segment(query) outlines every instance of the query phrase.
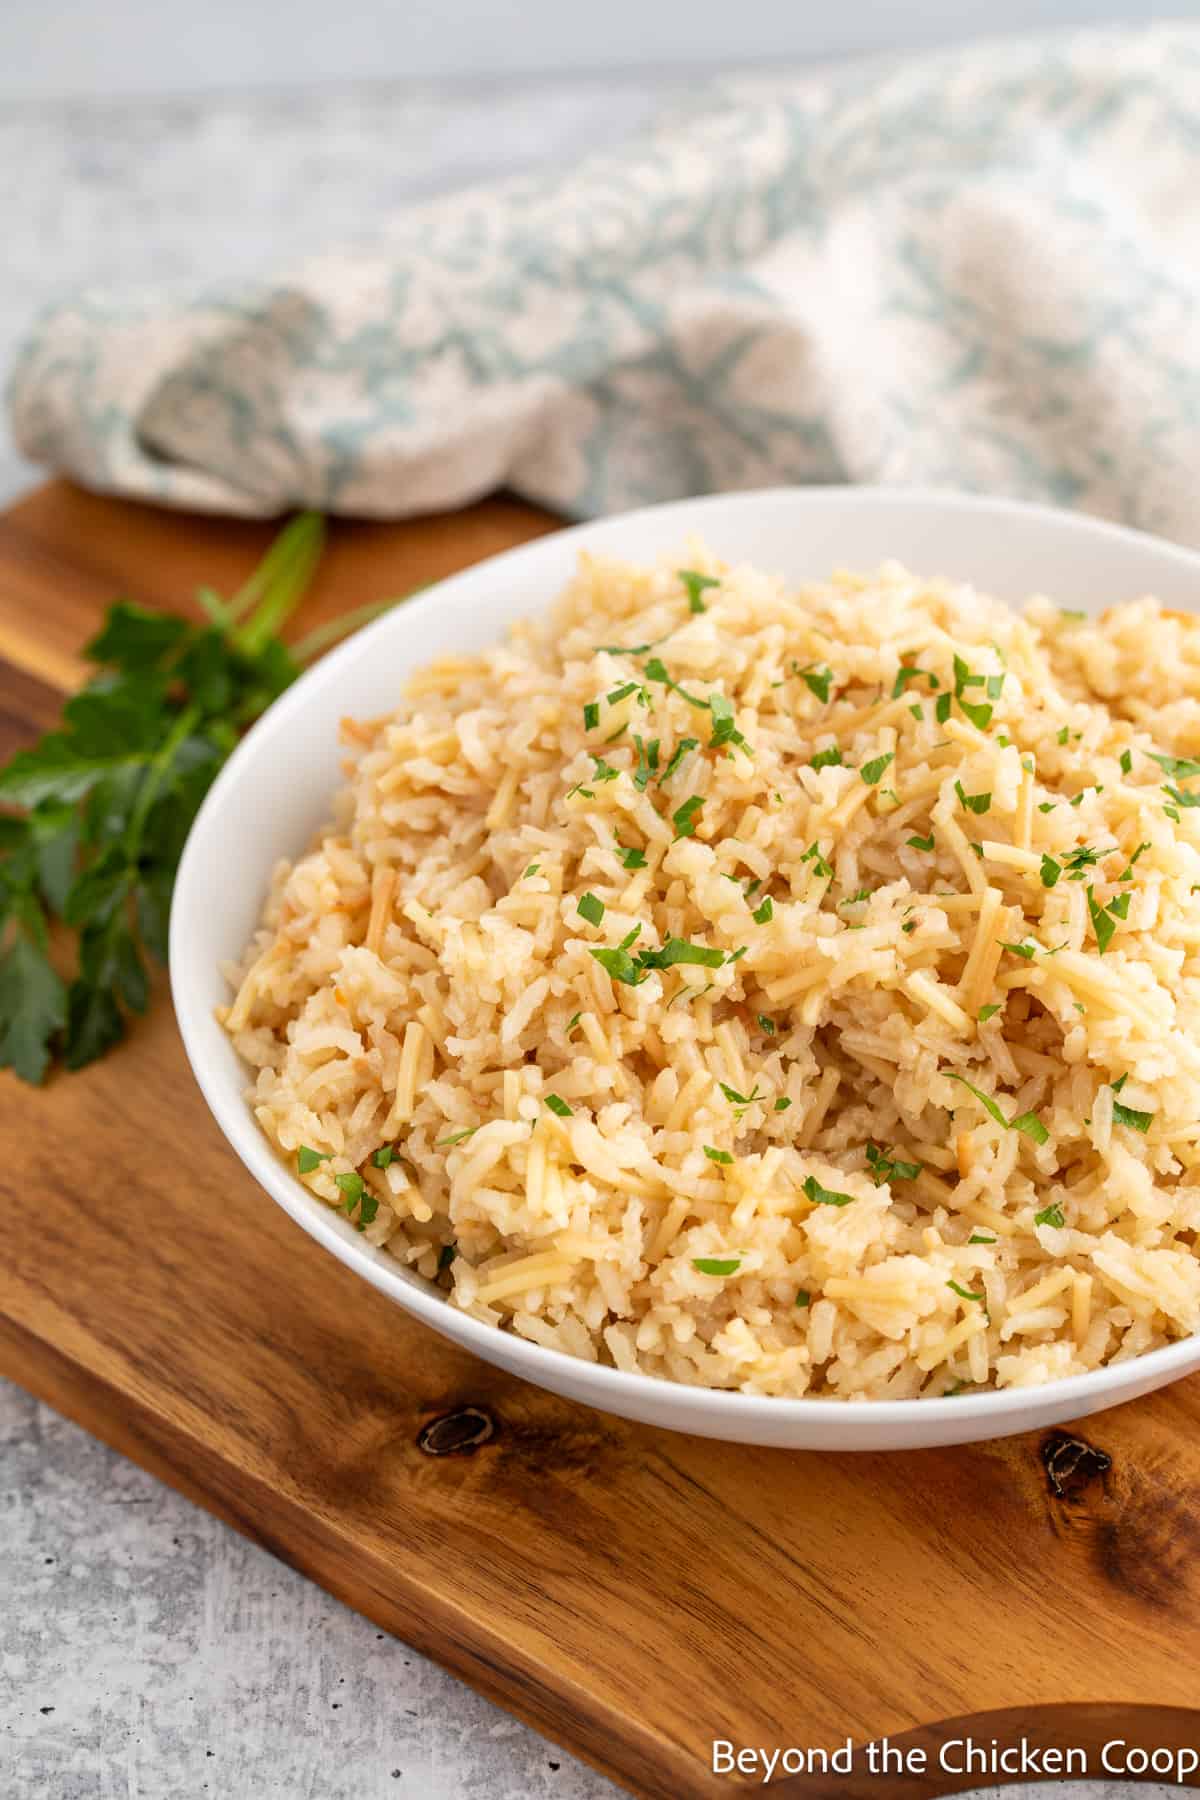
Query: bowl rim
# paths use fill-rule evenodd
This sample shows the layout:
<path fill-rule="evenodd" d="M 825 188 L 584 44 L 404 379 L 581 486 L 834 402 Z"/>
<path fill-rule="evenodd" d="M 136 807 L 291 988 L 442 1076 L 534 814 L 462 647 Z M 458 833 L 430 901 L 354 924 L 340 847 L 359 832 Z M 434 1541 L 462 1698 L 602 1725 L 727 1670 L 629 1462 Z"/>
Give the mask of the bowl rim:
<path fill-rule="evenodd" d="M 1195 576 L 1200 590 L 1200 553 L 1124 525 L 1042 504 L 931 487 L 832 484 L 743 490 L 671 500 L 571 525 L 511 547 L 439 580 L 353 634 L 297 678 L 254 724 L 225 763 L 199 809 L 179 863 L 170 918 L 168 967 L 178 1026 L 196 1082 L 222 1133 L 255 1181 L 298 1225 L 348 1267 L 420 1321 L 493 1364 L 497 1337 L 504 1339 L 503 1366 L 536 1385 L 595 1388 L 589 1403 L 621 1412 L 624 1400 L 639 1417 L 638 1400 L 672 1411 L 678 1430 L 703 1419 L 707 1427 L 796 1426 L 840 1418 L 848 1439 L 916 1420 L 995 1423 L 998 1435 L 1011 1419 L 1051 1400 L 1062 1417 L 1077 1398 L 1083 1411 L 1107 1390 L 1159 1386 L 1200 1363 L 1200 1332 L 1132 1358 L 1042 1384 L 924 1399 L 858 1400 L 826 1396 L 778 1397 L 703 1386 L 587 1361 L 495 1328 L 456 1308 L 322 1204 L 284 1165 L 255 1121 L 242 1087 L 227 1084 L 207 1067 L 201 1034 L 209 1009 L 187 974 L 192 962 L 184 938 L 189 892 L 208 837 L 234 789 L 251 774 L 266 740 L 285 730 L 319 690 L 337 687 L 342 669 L 411 621 L 454 600 L 516 564 L 567 551 L 606 531 L 653 518 L 669 529 L 673 516 L 707 508 L 823 505 L 833 500 L 886 509 L 920 508 L 1037 522 L 1078 538 L 1123 544 Z"/>

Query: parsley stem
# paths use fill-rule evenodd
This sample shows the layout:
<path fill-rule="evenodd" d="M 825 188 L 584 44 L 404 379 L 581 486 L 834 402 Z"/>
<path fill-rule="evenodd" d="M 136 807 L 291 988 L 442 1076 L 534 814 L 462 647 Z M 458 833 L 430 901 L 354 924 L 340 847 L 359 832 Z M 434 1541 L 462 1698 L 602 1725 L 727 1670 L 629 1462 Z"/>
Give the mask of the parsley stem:
<path fill-rule="evenodd" d="M 329 620 L 316 627 L 290 647 L 292 657 L 298 663 L 303 665 L 346 636 L 429 587 L 432 583 L 423 583 L 391 599 L 370 603 Z"/>
<path fill-rule="evenodd" d="M 325 544 L 325 523 L 320 513 L 306 511 L 293 520 L 276 539 L 253 574 L 229 604 L 230 623 L 246 620 L 229 638 L 234 647 L 250 657 L 260 652 L 292 613 L 311 581 Z"/>
<path fill-rule="evenodd" d="M 162 746 L 148 763 L 126 826 L 124 848 L 129 863 L 134 863 L 138 856 L 145 821 L 179 748 L 202 718 L 201 708 L 193 703 L 181 711 Z"/>

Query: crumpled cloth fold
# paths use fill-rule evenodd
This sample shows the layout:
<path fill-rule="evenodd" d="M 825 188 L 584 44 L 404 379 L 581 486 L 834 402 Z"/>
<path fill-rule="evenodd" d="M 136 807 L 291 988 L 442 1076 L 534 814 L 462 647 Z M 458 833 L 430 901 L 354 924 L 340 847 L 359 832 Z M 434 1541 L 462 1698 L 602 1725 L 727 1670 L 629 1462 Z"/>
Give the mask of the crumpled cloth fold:
<path fill-rule="evenodd" d="M 681 495 L 785 483 L 874 482 L 948 486 L 1060 502 L 1200 544 L 1200 29 L 1168 25 L 1000 43 L 807 77 L 752 76 L 716 84 L 645 135 L 572 167 L 428 201 L 382 223 L 374 244 L 310 260 L 262 286 L 165 296 L 82 293 L 43 317 L 24 348 L 9 391 L 15 435 L 24 454 L 93 488 L 181 507 L 267 516 L 301 504 L 348 515 L 401 516 L 454 507 L 499 486 L 580 518 Z"/>

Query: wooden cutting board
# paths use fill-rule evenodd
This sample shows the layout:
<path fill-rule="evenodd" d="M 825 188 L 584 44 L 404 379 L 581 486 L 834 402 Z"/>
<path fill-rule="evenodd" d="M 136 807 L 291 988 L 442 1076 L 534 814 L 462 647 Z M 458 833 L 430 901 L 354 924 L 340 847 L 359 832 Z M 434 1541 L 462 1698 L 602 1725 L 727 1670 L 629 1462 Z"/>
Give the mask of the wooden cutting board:
<path fill-rule="evenodd" d="M 497 1372 L 418 1326 L 317 1247 L 250 1181 L 210 1120 L 184 1060 L 164 982 L 149 1016 L 109 1060 L 34 1091 L 0 1074 L 1 1370 L 635 1792 L 675 1800 L 756 1787 L 762 1776 L 713 1774 L 711 1741 L 761 1747 L 860 1745 L 887 1734 L 932 1752 L 928 1774 L 871 1778 L 860 1750 L 854 1775 L 778 1780 L 778 1794 L 917 1797 L 958 1791 L 973 1783 L 936 1766 L 939 1739 L 963 1735 L 1083 1747 L 1095 1773 L 1104 1740 L 1200 1744 L 1200 1378 L 1089 1422 L 1079 1433 L 1096 1458 L 1054 1433 L 946 1451 L 862 1457 L 769 1452 L 654 1431 L 575 1406 Z M 0 518 L 0 758 L 49 724 L 82 671 L 77 652 L 114 596 L 186 610 L 197 582 L 232 589 L 269 537 L 267 528 L 158 513 L 51 484 Z M 448 519 L 339 527 L 301 625 L 433 578 L 552 527 L 551 519 L 497 499 Z M 467 1407 L 482 1409 L 496 1430 L 474 1451 L 437 1455 L 469 1429 L 434 1423 Z"/>

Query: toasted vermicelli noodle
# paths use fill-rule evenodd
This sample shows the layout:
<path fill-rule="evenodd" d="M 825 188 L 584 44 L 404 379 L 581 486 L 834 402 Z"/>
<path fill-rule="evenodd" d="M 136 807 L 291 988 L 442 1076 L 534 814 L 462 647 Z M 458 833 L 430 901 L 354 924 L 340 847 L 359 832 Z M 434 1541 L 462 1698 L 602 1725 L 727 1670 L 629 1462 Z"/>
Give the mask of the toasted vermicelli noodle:
<path fill-rule="evenodd" d="M 295 865 L 281 865 L 224 1021 L 257 1077 L 251 1101 L 263 1129 L 313 1192 L 479 1319 L 581 1357 L 716 1388 L 861 1400 L 1039 1383 L 1147 1351 L 1200 1327 L 1200 780 L 1200 624 L 1140 599 L 1092 621 L 1034 599 L 1020 616 L 968 587 L 917 578 L 896 565 L 798 590 L 693 545 L 653 569 L 588 558 L 554 611 L 483 655 L 447 658 L 410 679 L 392 716 L 346 725 L 349 782 L 332 823 Z"/>

